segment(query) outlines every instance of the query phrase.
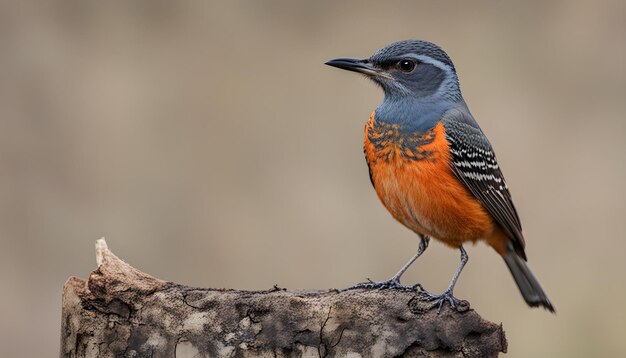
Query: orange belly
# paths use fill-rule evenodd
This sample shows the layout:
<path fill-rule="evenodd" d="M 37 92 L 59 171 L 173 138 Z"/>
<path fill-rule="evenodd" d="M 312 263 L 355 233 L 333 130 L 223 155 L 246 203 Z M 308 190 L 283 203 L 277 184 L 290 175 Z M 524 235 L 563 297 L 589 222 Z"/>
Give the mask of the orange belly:
<path fill-rule="evenodd" d="M 374 124 L 374 113 L 365 128 L 365 152 L 374 186 L 379 198 L 395 219 L 416 233 L 432 237 L 454 247 L 458 247 L 464 242 L 482 239 L 488 240 L 500 231 L 483 206 L 455 176 L 450 166 L 451 158 L 444 128 L 441 123 L 426 134 L 400 134 L 395 126 Z"/>

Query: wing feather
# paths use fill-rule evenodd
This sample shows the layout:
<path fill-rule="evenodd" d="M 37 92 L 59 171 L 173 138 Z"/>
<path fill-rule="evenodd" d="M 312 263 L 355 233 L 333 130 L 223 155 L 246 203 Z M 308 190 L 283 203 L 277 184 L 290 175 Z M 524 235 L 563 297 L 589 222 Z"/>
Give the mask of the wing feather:
<path fill-rule="evenodd" d="M 451 165 L 453 171 L 457 178 L 465 184 L 473 195 L 478 199 L 511 239 L 515 250 L 522 258 L 527 259 L 524 251 L 525 245 L 520 220 L 504 178 L 491 145 L 466 108 L 456 108 L 445 113 L 442 120 L 452 156 Z"/>

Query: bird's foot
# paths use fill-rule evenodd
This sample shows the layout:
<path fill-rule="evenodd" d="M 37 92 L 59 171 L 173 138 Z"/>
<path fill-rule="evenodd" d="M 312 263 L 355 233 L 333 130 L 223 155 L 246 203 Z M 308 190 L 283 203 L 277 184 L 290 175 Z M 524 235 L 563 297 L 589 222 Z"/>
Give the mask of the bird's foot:
<path fill-rule="evenodd" d="M 469 310 L 469 302 L 464 300 L 460 300 L 454 297 L 451 290 L 448 290 L 441 294 L 433 294 L 424 290 L 425 291 L 420 292 L 420 296 L 425 299 L 429 301 L 433 301 L 432 307 L 438 306 L 438 313 L 440 313 L 444 303 L 447 301 L 453 309 L 459 312 L 463 312 Z"/>
<path fill-rule="evenodd" d="M 374 289 L 381 290 L 390 289 L 406 291 L 417 291 L 415 290 L 423 291 L 423 287 L 419 283 L 411 286 L 406 286 L 401 284 L 398 279 L 393 278 L 387 281 L 375 282 L 367 278 L 368 281 L 340 290 L 343 291 L 358 289 Z"/>

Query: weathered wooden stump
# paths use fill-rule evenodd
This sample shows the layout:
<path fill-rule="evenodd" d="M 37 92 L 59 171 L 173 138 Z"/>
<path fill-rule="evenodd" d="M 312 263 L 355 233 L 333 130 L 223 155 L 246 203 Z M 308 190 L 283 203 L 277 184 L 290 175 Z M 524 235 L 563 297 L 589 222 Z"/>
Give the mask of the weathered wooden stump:
<path fill-rule="evenodd" d="M 115 256 L 102 238 L 95 243 L 98 269 L 92 273 L 87 281 L 72 276 L 66 283 L 63 291 L 61 357 L 493 357 L 506 350 L 507 344 L 502 326 L 484 320 L 467 306 L 457 311 L 445 305 L 440 313 L 427 302 L 420 299 L 415 292 L 365 290 L 339 291 L 288 291 L 277 287 L 264 291 L 247 291 L 195 288 L 160 280 L 137 270 Z"/>

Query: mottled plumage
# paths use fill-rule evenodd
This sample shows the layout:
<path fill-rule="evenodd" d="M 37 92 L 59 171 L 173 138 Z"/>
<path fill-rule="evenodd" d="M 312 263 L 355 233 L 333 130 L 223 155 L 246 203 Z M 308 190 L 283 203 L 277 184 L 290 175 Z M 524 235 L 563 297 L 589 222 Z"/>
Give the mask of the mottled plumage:
<path fill-rule="evenodd" d="M 453 247 L 459 247 L 463 242 L 479 240 L 493 232 L 492 219 L 482 205 L 475 200 L 471 192 L 463 185 L 459 183 L 450 165 L 451 159 L 446 138 L 445 129 L 441 122 L 435 127 L 425 133 L 404 134 L 383 142 L 383 145 L 377 145 L 370 139 L 376 137 L 378 125 L 373 115 L 366 126 L 365 141 L 366 158 L 372 174 L 372 181 L 379 198 L 395 219 L 416 233 L 435 238 Z"/>

